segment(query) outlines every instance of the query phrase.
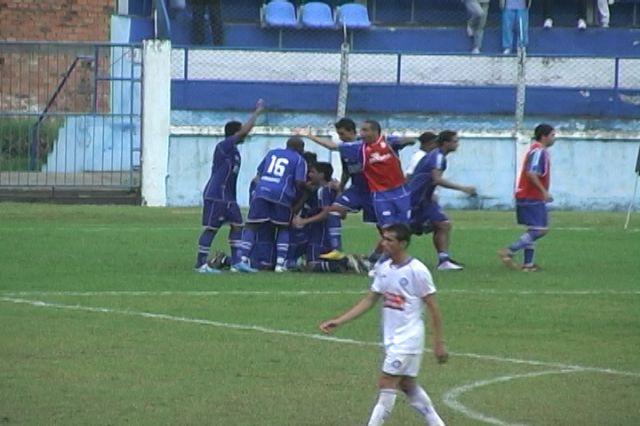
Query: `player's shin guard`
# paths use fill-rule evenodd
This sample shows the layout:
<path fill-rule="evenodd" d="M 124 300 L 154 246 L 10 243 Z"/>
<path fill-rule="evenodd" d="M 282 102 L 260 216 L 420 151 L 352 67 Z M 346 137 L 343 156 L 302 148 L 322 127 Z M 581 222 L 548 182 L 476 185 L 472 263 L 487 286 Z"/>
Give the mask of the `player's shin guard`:
<path fill-rule="evenodd" d="M 239 244 L 237 256 L 239 256 L 242 262 L 249 263 L 249 256 L 253 247 L 255 239 L 255 231 L 249 227 L 245 227 L 242 231 L 242 242 Z"/>
<path fill-rule="evenodd" d="M 390 415 L 394 407 L 397 394 L 397 391 L 393 389 L 381 389 L 379 395 L 378 400 L 372 411 L 368 424 L 368 426 L 381 426 Z"/>
<path fill-rule="evenodd" d="M 240 251 L 242 244 L 242 228 L 232 228 L 229 234 L 229 243 L 231 255 L 231 265 L 238 263 L 241 259 Z"/>
<path fill-rule="evenodd" d="M 535 243 L 533 243 L 525 247 L 524 252 L 524 257 L 523 261 L 524 265 L 533 265 L 534 261 L 535 249 Z"/>
<path fill-rule="evenodd" d="M 285 266 L 285 262 L 289 249 L 290 232 L 288 228 L 280 228 L 277 235 L 276 242 L 276 254 L 277 258 L 276 263 L 281 266 Z"/>
<path fill-rule="evenodd" d="M 206 263 L 210 248 L 217 232 L 216 229 L 207 228 L 203 230 L 203 231 L 199 239 L 198 253 L 197 255 L 196 268 Z"/>

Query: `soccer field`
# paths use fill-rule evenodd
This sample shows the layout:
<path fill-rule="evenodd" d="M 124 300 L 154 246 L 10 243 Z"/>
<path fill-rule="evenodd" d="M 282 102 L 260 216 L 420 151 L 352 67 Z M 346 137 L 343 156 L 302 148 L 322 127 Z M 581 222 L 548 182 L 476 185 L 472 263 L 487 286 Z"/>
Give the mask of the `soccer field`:
<path fill-rule="evenodd" d="M 200 228 L 200 210 L 127 207 L 66 206 L 2 203 L 0 213 L 0 425 L 194 425 L 251 426 L 256 425 L 329 426 L 365 424 L 377 394 L 376 381 L 380 363 L 378 311 L 374 309 L 328 338 L 320 334 L 317 324 L 346 310 L 365 293 L 369 282 L 365 276 L 328 274 L 270 273 L 203 276 L 192 271 Z M 640 221 L 640 215 L 632 216 L 630 230 L 623 231 L 624 213 L 551 212 L 552 230 L 540 243 L 536 261 L 544 271 L 530 274 L 504 268 L 495 252 L 521 235 L 511 212 L 450 211 L 454 224 L 451 253 L 468 267 L 462 272 L 433 272 L 444 321 L 445 338 L 451 355 L 448 363 L 439 366 L 430 352 L 425 353 L 420 379 L 447 425 L 640 425 Z M 366 253 L 375 242 L 377 233 L 354 216 L 344 223 L 344 244 L 347 252 Z M 388 425 L 420 425 L 420 419 L 400 396 Z M 414 238 L 409 251 L 433 269 L 435 254 L 429 237 Z M 226 229 L 217 237 L 214 248 L 226 248 Z"/>

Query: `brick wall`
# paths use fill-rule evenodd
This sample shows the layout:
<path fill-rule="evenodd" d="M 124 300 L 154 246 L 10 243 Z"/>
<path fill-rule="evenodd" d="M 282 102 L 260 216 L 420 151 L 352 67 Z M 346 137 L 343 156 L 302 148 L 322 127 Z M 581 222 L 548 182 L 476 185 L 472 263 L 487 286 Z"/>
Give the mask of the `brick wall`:
<path fill-rule="evenodd" d="M 59 44 L 54 42 L 104 43 L 109 41 L 110 18 L 114 10 L 115 0 L 0 0 L 0 40 L 7 42 L 51 42 L 51 44 L 25 44 L 0 46 L 0 111 L 31 112 L 42 111 L 78 55 L 93 57 L 97 51 L 90 45 Z M 82 60 L 71 74 L 50 111 L 88 112 L 95 104 L 100 111 L 108 108 L 108 86 L 104 84 L 96 86 L 94 79 L 95 63 Z M 98 51 L 100 74 L 109 73 L 109 49 L 103 48 Z"/>
<path fill-rule="evenodd" d="M 110 17 L 114 10 L 115 0 L 0 0 L 0 40 L 9 41 L 70 41 L 105 42 L 109 40 Z"/>

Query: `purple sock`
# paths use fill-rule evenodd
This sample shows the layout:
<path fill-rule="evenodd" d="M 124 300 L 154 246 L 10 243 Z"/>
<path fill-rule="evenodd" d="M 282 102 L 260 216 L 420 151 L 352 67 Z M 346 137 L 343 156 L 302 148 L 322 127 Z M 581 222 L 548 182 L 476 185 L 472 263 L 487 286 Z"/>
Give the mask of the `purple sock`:
<path fill-rule="evenodd" d="M 196 268 L 206 263 L 209 254 L 210 248 L 217 232 L 217 230 L 207 228 L 203 230 L 203 231 L 199 239 L 198 251 L 197 255 Z"/>

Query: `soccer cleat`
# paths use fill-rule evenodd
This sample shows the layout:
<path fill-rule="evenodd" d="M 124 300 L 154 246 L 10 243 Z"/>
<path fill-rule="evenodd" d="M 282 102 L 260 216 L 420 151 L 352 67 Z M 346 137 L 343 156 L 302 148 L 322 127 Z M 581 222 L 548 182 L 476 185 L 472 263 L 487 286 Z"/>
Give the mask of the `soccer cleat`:
<path fill-rule="evenodd" d="M 203 274 L 220 274 L 221 272 L 220 270 L 213 268 L 206 263 L 205 263 L 195 268 L 195 272 Z"/>
<path fill-rule="evenodd" d="M 208 262 L 209 266 L 216 269 L 223 269 L 226 265 L 228 268 L 229 264 L 229 259 L 227 255 L 223 252 L 221 251 L 216 251 L 213 256 Z"/>
<path fill-rule="evenodd" d="M 290 271 L 284 266 L 282 265 L 276 265 L 274 269 L 274 272 L 278 273 L 282 273 Z"/>
<path fill-rule="evenodd" d="M 546 18 L 543 25 L 543 28 L 547 29 L 551 29 L 553 26 L 553 20 L 550 18 Z"/>
<path fill-rule="evenodd" d="M 321 255 L 319 257 L 324 260 L 340 260 L 344 258 L 345 258 L 345 254 L 341 252 L 338 250 L 333 250 L 329 252 Z"/>
<path fill-rule="evenodd" d="M 438 264 L 437 269 L 441 271 L 454 271 L 463 270 L 464 268 L 463 266 L 450 260 L 444 260 Z"/>
<path fill-rule="evenodd" d="M 529 264 L 527 265 L 523 265 L 521 269 L 524 272 L 538 272 L 540 271 L 540 267 L 538 265 L 534 264 Z"/>
<path fill-rule="evenodd" d="M 498 251 L 498 254 L 503 264 L 507 267 L 511 269 L 515 269 L 515 265 L 513 261 L 513 254 L 507 249 L 502 249 Z"/>
<path fill-rule="evenodd" d="M 358 274 L 362 273 L 363 272 L 361 266 L 361 264 L 356 256 L 357 255 L 350 254 L 346 256 L 348 269 L 353 271 Z"/>
<path fill-rule="evenodd" d="M 579 19 L 578 21 L 577 28 L 580 30 L 585 30 L 587 27 L 586 21 L 583 19 Z"/>
<path fill-rule="evenodd" d="M 258 272 L 258 270 L 252 267 L 247 263 L 241 261 L 233 265 L 232 266 L 232 270 L 236 270 L 233 272 L 254 273 Z"/>
<path fill-rule="evenodd" d="M 471 54 L 475 55 L 480 54 L 480 49 L 478 47 L 474 47 L 471 51 Z"/>
<path fill-rule="evenodd" d="M 502 55 L 510 55 L 511 53 L 511 49 L 507 48 L 508 49 L 504 49 L 502 53 L 504 54 Z"/>

